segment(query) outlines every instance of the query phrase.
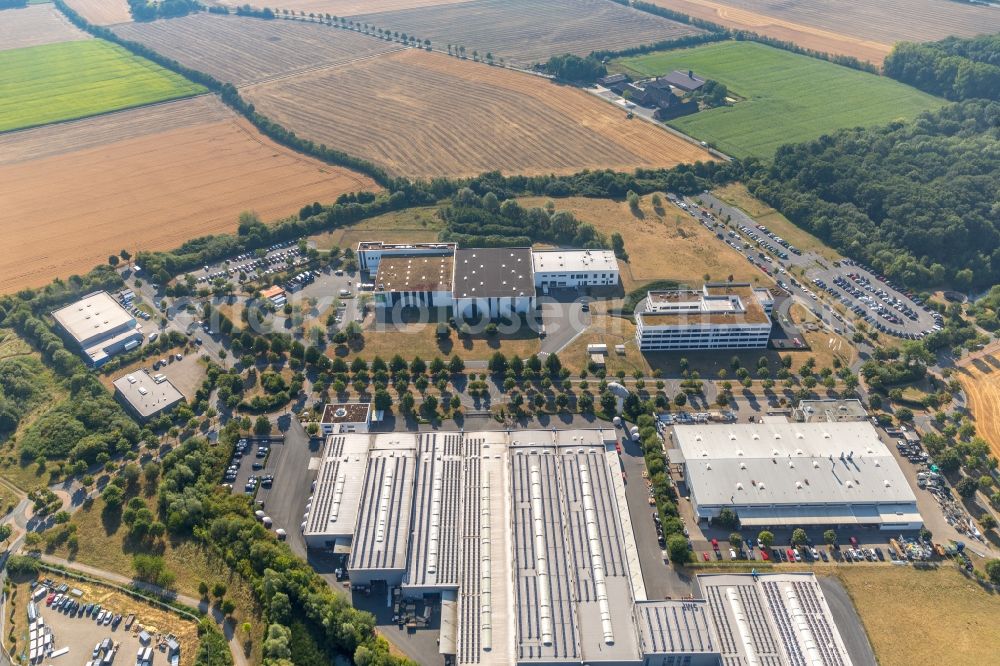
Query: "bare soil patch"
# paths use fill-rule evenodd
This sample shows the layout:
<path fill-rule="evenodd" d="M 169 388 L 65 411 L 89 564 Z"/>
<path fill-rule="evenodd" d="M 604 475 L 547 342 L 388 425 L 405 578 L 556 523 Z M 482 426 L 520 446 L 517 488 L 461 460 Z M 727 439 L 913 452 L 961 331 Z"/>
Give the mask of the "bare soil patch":
<path fill-rule="evenodd" d="M 490 51 L 495 57 L 502 56 L 523 66 L 568 52 L 583 56 L 595 50 L 608 49 L 617 50 L 703 32 L 701 29 L 603 0 L 474 0 L 471 2 L 356 16 L 355 20 L 374 23 L 379 27 L 418 36 L 419 40 L 430 39 L 436 48 L 446 47 L 447 43 L 465 46 L 470 59 L 475 48 L 481 57 Z"/>
<path fill-rule="evenodd" d="M 403 48 L 397 44 L 316 23 L 279 20 L 269 21 L 251 18 L 198 13 L 180 18 L 122 25 L 114 29 L 121 37 L 139 42 L 184 65 L 235 85 L 245 85 L 344 63 Z"/>
<path fill-rule="evenodd" d="M 417 177 L 468 176 L 491 170 L 523 174 L 572 173 L 587 167 L 631 171 L 638 167 L 670 167 L 680 163 L 712 159 L 706 151 L 642 120 L 628 120 L 621 110 L 577 88 L 559 86 L 541 78 L 420 50 L 409 49 L 244 89 L 244 94 L 259 110 L 300 135 L 375 162 L 396 174 Z"/>
<path fill-rule="evenodd" d="M 836 0 L 807 0 L 793 3 L 782 0 L 651 0 L 656 4 L 693 16 L 734 28 L 750 30 L 820 51 L 850 55 L 879 64 L 897 41 L 932 41 L 951 35 L 969 36 L 1000 31 L 1000 9 L 946 0 L 888 0 L 878 3 L 851 2 L 847 3 Z"/>
<path fill-rule="evenodd" d="M 169 249 L 192 237 L 234 230 L 239 212 L 253 209 L 265 220 L 295 212 L 304 202 L 331 200 L 346 192 L 377 188 L 368 177 L 301 156 L 268 140 L 212 96 L 197 98 L 0 136 L 0 182 L 5 182 L 4 205 L 0 210 L 0 229 L 4 236 L 4 252 L 0 260 L 0 293 L 46 284 L 53 278 L 87 271 L 121 249 Z"/>
<path fill-rule="evenodd" d="M 126 0 L 66 0 L 67 4 L 89 22 L 96 25 L 109 25 L 133 22 Z"/>
<path fill-rule="evenodd" d="M 10 9 L 0 12 L 0 51 L 60 42 L 89 39 L 89 35 L 74 26 L 51 3 L 16 9 Z"/>

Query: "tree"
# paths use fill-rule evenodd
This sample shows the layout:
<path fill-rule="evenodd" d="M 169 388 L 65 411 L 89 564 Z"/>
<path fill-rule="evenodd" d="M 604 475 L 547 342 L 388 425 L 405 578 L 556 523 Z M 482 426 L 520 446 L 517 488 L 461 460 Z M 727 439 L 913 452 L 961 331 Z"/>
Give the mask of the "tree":
<path fill-rule="evenodd" d="M 391 395 L 385 389 L 379 389 L 374 392 L 373 400 L 374 408 L 379 411 L 387 411 L 391 409 L 392 403 Z"/>
<path fill-rule="evenodd" d="M 678 406 L 684 406 L 687 401 L 687 395 L 683 392 L 679 392 L 674 399 L 674 403 Z"/>
<path fill-rule="evenodd" d="M 625 249 L 624 240 L 621 234 L 617 232 L 614 232 L 611 237 L 612 248 L 615 256 L 624 261 L 628 261 L 628 255 Z"/>
<path fill-rule="evenodd" d="M 547 371 L 554 376 L 558 374 L 562 367 L 561 361 L 555 353 L 550 353 L 547 357 L 544 364 Z"/>
<path fill-rule="evenodd" d="M 600 399 L 601 411 L 608 416 L 615 414 L 617 405 L 617 399 L 611 392 L 606 391 L 601 394 Z"/>
<path fill-rule="evenodd" d="M 684 565 L 690 561 L 691 552 L 688 546 L 687 539 L 681 534 L 673 534 L 668 537 L 666 542 L 669 559 L 676 566 Z"/>
<path fill-rule="evenodd" d="M 800 528 L 796 528 L 792 533 L 791 538 L 791 542 L 793 546 L 797 546 L 805 544 L 808 542 L 808 536 L 804 529 Z"/>
<path fill-rule="evenodd" d="M 980 517 L 978 521 L 983 530 L 989 531 L 997 526 L 997 520 L 992 514 L 988 513 L 983 513 Z"/>
<path fill-rule="evenodd" d="M 109 255 L 108 260 L 108 262 L 110 266 L 115 267 L 119 264 L 119 257 L 116 255 Z"/>
<path fill-rule="evenodd" d="M 735 529 L 739 527 L 739 519 L 735 511 L 728 507 L 723 507 L 720 511 L 719 515 L 712 519 L 712 525 L 715 526 L 726 529 Z"/>
<path fill-rule="evenodd" d="M 272 426 L 266 415 L 259 415 L 256 419 L 254 425 L 254 433 L 259 436 L 271 434 Z"/>
<path fill-rule="evenodd" d="M 741 534 L 737 532 L 732 532 L 729 536 L 729 543 L 735 548 L 740 548 L 743 544 L 743 538 Z"/>
<path fill-rule="evenodd" d="M 758 540 L 762 543 L 765 548 L 769 548 L 773 545 L 775 537 L 773 533 L 766 530 L 762 530 L 758 535 Z"/>
<path fill-rule="evenodd" d="M 956 491 L 964 498 L 970 498 L 974 496 L 978 490 L 979 484 L 977 480 L 971 477 L 964 477 L 955 486 Z"/>
<path fill-rule="evenodd" d="M 826 529 L 823 534 L 825 543 L 829 545 L 836 545 L 837 541 L 837 534 L 835 530 L 831 529 Z"/>
<path fill-rule="evenodd" d="M 995 585 L 1000 585 L 1000 559 L 991 559 L 986 562 L 984 567 L 987 575 L 992 583 Z"/>
<path fill-rule="evenodd" d="M 465 368 L 465 364 L 463 360 L 459 357 L 454 354 L 449 363 L 448 368 L 450 373 L 454 375 L 459 374 L 463 372 Z"/>
<path fill-rule="evenodd" d="M 507 362 L 506 358 L 502 352 L 496 351 L 491 357 L 488 363 L 488 367 L 491 372 L 495 374 L 503 374 L 507 368 Z"/>
<path fill-rule="evenodd" d="M 122 489 L 116 485 L 108 484 L 102 492 L 101 496 L 105 503 L 107 509 L 112 510 L 116 510 L 120 508 L 124 497 L 124 493 Z"/>

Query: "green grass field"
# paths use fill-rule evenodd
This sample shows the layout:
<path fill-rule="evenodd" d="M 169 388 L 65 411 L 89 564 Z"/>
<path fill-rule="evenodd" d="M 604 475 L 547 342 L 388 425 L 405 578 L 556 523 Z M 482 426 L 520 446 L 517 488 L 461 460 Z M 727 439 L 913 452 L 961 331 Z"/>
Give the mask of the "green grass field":
<path fill-rule="evenodd" d="M 107 112 L 191 95 L 204 92 L 204 88 L 106 41 L 95 39 L 50 44 L 0 52 L 0 132 L 95 115 Z"/>
<path fill-rule="evenodd" d="M 742 98 L 732 106 L 712 109 L 672 120 L 668 124 L 700 140 L 709 142 L 723 152 L 739 157 L 754 155 L 768 158 L 782 144 L 810 140 L 840 128 L 881 124 L 901 118 L 911 119 L 921 112 L 939 107 L 944 101 L 893 80 L 752 42 L 722 42 L 682 50 L 658 52 L 614 61 L 613 69 L 641 77 L 661 75 L 677 70 L 694 70 L 696 75 L 724 83 L 732 95 Z"/>

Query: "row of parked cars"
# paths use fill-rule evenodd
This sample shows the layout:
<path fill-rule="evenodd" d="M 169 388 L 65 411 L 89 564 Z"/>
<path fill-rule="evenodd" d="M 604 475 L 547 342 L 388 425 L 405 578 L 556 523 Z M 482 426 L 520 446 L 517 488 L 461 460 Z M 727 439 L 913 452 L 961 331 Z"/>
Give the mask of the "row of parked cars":
<path fill-rule="evenodd" d="M 279 264 L 287 263 L 291 259 L 295 259 L 300 255 L 300 251 L 293 241 L 285 243 L 273 245 L 267 250 L 273 253 L 259 258 L 252 253 L 241 254 L 232 260 L 227 260 L 228 266 L 213 270 L 208 266 L 203 266 L 204 275 L 198 277 L 197 282 L 202 283 L 235 276 L 243 273 L 253 278 L 252 273 L 269 274 L 282 270 Z"/>
<path fill-rule="evenodd" d="M 99 625 L 111 625 L 115 630 L 122 621 L 122 615 L 106 609 L 102 609 L 100 604 L 90 603 L 83 603 L 65 594 L 52 591 L 46 598 L 46 605 L 71 617 L 93 617 Z"/>

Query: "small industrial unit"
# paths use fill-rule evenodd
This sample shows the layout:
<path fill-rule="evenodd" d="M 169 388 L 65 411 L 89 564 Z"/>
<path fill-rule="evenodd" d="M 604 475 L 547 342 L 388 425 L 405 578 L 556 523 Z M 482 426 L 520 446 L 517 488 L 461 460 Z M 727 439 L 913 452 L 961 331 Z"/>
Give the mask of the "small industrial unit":
<path fill-rule="evenodd" d="M 132 350 L 142 344 L 143 336 L 136 319 L 130 312 L 105 291 L 96 291 L 73 303 L 52 312 L 52 316 L 60 329 L 74 341 L 89 366 L 100 367 L 116 354 Z"/>

